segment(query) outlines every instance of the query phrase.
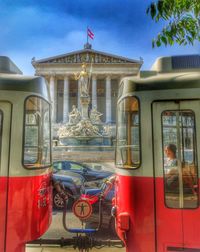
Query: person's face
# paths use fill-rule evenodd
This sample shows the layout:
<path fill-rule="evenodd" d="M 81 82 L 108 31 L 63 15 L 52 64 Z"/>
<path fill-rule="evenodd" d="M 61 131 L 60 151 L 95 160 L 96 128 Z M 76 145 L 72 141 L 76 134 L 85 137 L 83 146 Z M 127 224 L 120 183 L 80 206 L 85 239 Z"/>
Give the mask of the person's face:
<path fill-rule="evenodd" d="M 169 148 L 167 146 L 165 149 L 165 153 L 168 158 L 173 159 L 175 158 L 174 152 Z"/>

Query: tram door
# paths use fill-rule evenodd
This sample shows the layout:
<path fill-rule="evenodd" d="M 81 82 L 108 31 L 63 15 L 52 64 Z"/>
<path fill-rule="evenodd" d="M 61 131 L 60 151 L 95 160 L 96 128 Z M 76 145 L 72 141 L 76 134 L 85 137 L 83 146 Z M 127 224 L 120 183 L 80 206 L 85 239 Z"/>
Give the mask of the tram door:
<path fill-rule="evenodd" d="M 11 104 L 10 104 L 6 102 L 0 102 L 0 242 L 0 251 L 5 251 L 6 222 L 7 204 L 8 183 L 9 153 L 10 132 L 11 112 Z"/>
<path fill-rule="evenodd" d="M 153 129 L 154 151 L 155 186 L 156 214 L 156 244 L 158 252 L 165 251 L 200 251 L 200 227 L 199 186 L 198 173 L 200 175 L 198 161 L 200 162 L 200 101 L 183 101 L 157 102 L 153 103 Z"/>

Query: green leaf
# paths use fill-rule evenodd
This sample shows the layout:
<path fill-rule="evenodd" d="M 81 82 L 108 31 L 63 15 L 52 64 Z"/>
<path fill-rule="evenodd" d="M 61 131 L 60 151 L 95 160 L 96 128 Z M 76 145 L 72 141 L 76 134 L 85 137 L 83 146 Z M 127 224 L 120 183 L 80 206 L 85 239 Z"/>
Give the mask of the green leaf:
<path fill-rule="evenodd" d="M 157 7 L 158 11 L 162 17 L 163 9 L 163 1 L 159 0 L 157 4 Z"/>
<path fill-rule="evenodd" d="M 148 7 L 146 12 L 148 13 L 155 22 L 165 21 L 165 26 L 162 30 L 161 35 L 158 34 L 157 38 L 152 41 L 152 47 L 158 46 L 158 48 L 161 44 L 168 45 L 172 45 L 175 43 L 180 44 L 178 45 L 194 44 L 195 40 L 200 41 L 200 0 L 154 0 Z"/>
<path fill-rule="evenodd" d="M 159 47 L 161 46 L 161 42 L 159 38 L 156 42 L 156 46 Z"/>
<path fill-rule="evenodd" d="M 156 16 L 156 7 L 155 3 L 151 3 L 150 7 L 150 11 L 152 19 Z"/>
<path fill-rule="evenodd" d="M 167 45 L 167 40 L 165 36 L 161 36 L 161 38 L 162 42 L 166 45 L 165 46 Z"/>
<path fill-rule="evenodd" d="M 168 42 L 169 45 L 173 45 L 174 43 L 174 41 L 172 37 L 168 36 L 167 38 Z"/>
<path fill-rule="evenodd" d="M 193 46 L 193 38 L 189 36 L 186 36 L 187 39 L 190 45 L 191 43 Z"/>

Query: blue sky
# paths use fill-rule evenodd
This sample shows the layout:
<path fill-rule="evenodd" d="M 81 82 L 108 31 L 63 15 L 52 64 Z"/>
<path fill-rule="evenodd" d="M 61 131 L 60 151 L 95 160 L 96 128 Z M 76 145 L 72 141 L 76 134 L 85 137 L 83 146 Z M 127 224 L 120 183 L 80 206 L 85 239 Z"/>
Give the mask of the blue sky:
<path fill-rule="evenodd" d="M 158 56 L 200 53 L 200 46 L 197 42 L 194 46 L 181 47 L 179 46 L 167 47 L 163 46 L 159 48 L 152 49 L 151 44 L 152 38 L 160 31 L 162 24 L 155 24 L 146 13 L 146 9 L 150 0 L 53 0 L 0 0 L 0 55 L 5 55 L 10 57 L 25 74 L 34 74 L 34 70 L 31 64 L 32 57 L 39 59 L 50 57 L 82 49 L 86 39 L 86 29 L 88 25 L 95 35 L 95 39 L 91 41 L 93 49 L 110 53 L 138 60 L 141 56 L 144 60 L 144 64 L 142 69 L 149 69 Z"/>

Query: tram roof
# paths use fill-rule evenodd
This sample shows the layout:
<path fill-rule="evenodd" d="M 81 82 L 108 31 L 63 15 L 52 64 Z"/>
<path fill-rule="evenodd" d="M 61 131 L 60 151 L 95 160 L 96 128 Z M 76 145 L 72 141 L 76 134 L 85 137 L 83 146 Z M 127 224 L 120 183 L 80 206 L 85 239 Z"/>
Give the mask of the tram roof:
<path fill-rule="evenodd" d="M 21 75 L 5 74 L 0 74 L 0 90 L 7 90 L 18 91 L 33 92 L 41 94 L 43 94 L 47 93 L 47 86 L 45 81 L 42 77 L 36 76 L 25 76 Z"/>
<path fill-rule="evenodd" d="M 200 88 L 200 72 L 192 72 L 186 73 L 187 72 L 183 73 L 173 73 L 157 74 L 156 76 L 152 76 L 145 78 L 136 77 L 130 78 L 125 78 L 124 81 L 126 84 L 127 80 L 130 84 L 131 82 L 131 87 L 132 91 L 156 90 L 165 89 L 169 89 L 190 88 Z"/>
<path fill-rule="evenodd" d="M 200 88 L 200 55 L 193 55 L 187 56 L 183 56 L 165 57 L 157 59 L 153 66 L 151 71 L 141 71 L 137 76 L 124 78 L 124 83 L 129 83 L 128 87 L 130 88 L 129 92 L 135 91 L 156 90 L 168 89 L 191 88 Z M 175 61 L 176 65 L 173 65 Z"/>
<path fill-rule="evenodd" d="M 16 74 L 22 74 L 22 72 L 9 57 L 5 56 L 0 56 L 0 73 Z"/>
<path fill-rule="evenodd" d="M 37 93 L 43 96 L 47 99 L 49 98 L 48 88 L 47 87 L 46 82 L 43 77 L 35 76 L 24 76 L 20 70 L 8 57 L 4 56 L 0 56 L 0 90 L 17 91 L 21 91 L 28 92 Z"/>

